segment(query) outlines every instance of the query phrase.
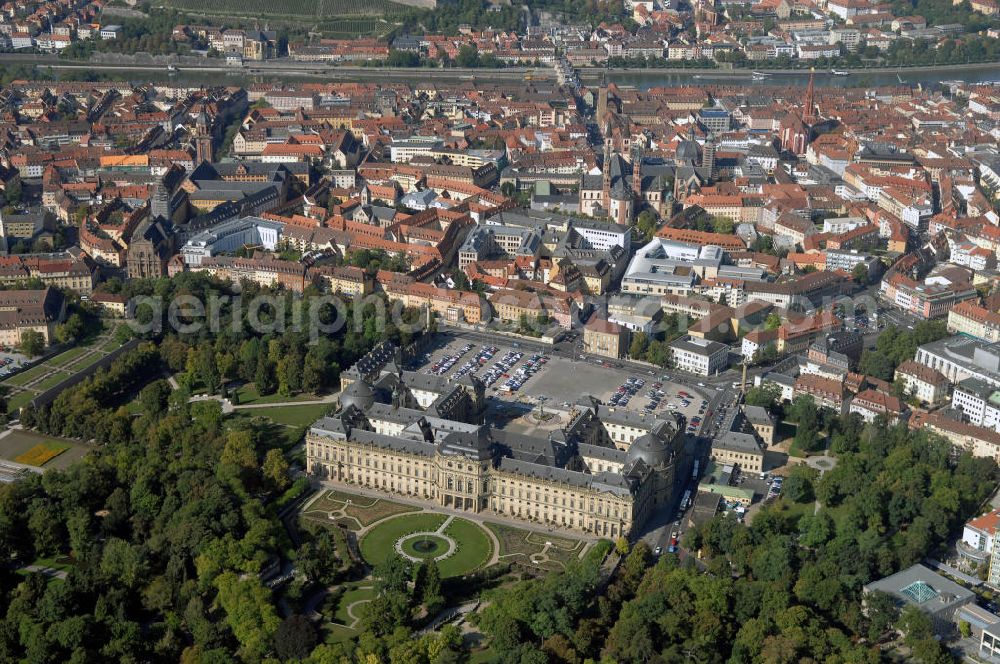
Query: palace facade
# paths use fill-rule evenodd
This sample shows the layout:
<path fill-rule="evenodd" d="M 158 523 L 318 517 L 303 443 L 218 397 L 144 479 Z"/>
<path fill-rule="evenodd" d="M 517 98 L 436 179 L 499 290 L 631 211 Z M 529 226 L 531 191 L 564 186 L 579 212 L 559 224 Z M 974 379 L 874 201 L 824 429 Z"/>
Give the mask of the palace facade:
<path fill-rule="evenodd" d="M 439 506 L 502 516 L 572 529 L 607 537 L 634 535 L 656 509 L 671 505 L 686 474 L 674 472 L 684 458 L 684 421 L 678 414 L 658 419 L 608 407 L 589 397 L 575 405 L 568 424 L 543 438 L 498 429 L 483 421 L 486 405 L 484 384 L 472 375 L 455 381 L 442 377 L 403 371 L 399 352 L 386 341 L 344 373 L 340 411 L 316 421 L 307 434 L 307 470 L 315 476 L 328 481 L 417 498 Z"/>

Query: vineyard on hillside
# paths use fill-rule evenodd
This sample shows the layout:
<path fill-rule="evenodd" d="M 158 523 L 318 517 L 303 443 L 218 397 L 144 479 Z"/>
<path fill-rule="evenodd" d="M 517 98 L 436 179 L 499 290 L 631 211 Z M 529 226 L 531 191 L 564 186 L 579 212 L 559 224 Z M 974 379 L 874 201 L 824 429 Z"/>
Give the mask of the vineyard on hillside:
<path fill-rule="evenodd" d="M 268 18 L 298 20 L 308 19 L 315 20 L 333 17 L 350 16 L 379 16 L 398 13 L 407 9 L 405 5 L 414 4 L 406 0 L 395 2 L 388 0 L 214 0 L 210 3 L 200 0 L 162 0 L 165 6 L 179 10 L 198 14 L 222 16 L 237 16 L 245 18 Z"/>

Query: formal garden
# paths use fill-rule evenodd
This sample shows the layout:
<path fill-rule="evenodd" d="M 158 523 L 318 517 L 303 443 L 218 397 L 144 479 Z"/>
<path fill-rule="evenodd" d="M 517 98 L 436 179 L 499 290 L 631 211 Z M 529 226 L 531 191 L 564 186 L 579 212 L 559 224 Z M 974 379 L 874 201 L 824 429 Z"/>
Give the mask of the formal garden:
<path fill-rule="evenodd" d="M 553 571 L 563 571 L 572 560 L 578 559 L 587 546 L 586 541 L 526 530 L 503 524 L 487 522 L 482 524 L 491 531 L 499 543 L 499 562 L 515 562 Z"/>
<path fill-rule="evenodd" d="M 385 498 L 352 494 L 336 490 L 325 490 L 301 508 L 300 516 L 303 520 L 328 527 L 336 525 L 358 535 L 360 554 L 369 565 L 378 566 L 393 553 L 413 563 L 435 560 L 443 577 L 461 576 L 483 568 L 492 563 L 510 563 L 550 571 L 563 571 L 573 561 L 579 559 L 588 548 L 588 541 L 565 536 L 519 528 L 514 525 L 480 521 L 433 512 Z"/>
<path fill-rule="evenodd" d="M 305 507 L 300 515 L 307 520 L 326 522 L 332 521 L 352 531 L 358 531 L 388 517 L 411 512 L 418 512 L 418 508 L 384 499 L 347 494 L 338 491 L 330 490 L 322 493 Z"/>
<path fill-rule="evenodd" d="M 389 555 L 396 554 L 413 562 L 432 560 L 436 562 L 443 578 L 459 576 L 475 571 L 488 563 L 493 555 L 493 543 L 482 527 L 466 519 L 431 513 L 418 513 L 397 516 L 385 520 L 363 535 L 360 544 L 361 555 L 372 565 L 380 565 Z"/>

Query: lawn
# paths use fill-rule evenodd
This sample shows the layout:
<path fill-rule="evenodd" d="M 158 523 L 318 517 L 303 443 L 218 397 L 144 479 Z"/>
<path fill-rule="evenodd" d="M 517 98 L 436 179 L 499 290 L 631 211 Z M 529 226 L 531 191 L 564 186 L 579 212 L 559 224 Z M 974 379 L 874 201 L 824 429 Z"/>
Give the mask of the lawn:
<path fill-rule="evenodd" d="M 356 498 L 344 510 L 346 515 L 355 519 L 364 527 L 368 526 L 390 516 L 418 511 L 418 508 L 382 499 L 376 499 Z"/>
<path fill-rule="evenodd" d="M 69 375 L 61 373 L 56 373 L 35 384 L 32 387 L 40 392 L 43 392 L 51 388 L 68 379 Z"/>
<path fill-rule="evenodd" d="M 815 503 L 811 501 L 804 503 L 796 503 L 783 496 L 775 500 L 771 509 L 771 513 L 778 515 L 788 520 L 790 523 L 797 524 L 800 518 L 805 515 L 812 515 L 815 511 Z M 826 511 L 833 516 L 832 509 Z"/>
<path fill-rule="evenodd" d="M 330 644 L 345 641 L 353 638 L 358 635 L 358 631 L 342 625 L 334 624 L 327 624 L 322 627 L 323 633 L 323 637 L 324 643 Z"/>
<path fill-rule="evenodd" d="M 295 427 L 306 427 L 311 425 L 318 419 L 326 414 L 334 406 L 333 402 L 324 404 L 302 405 L 285 406 L 261 408 L 245 409 L 245 412 L 251 416 L 261 416 L 266 417 L 277 423 Z"/>
<path fill-rule="evenodd" d="M 42 467 L 46 463 L 71 448 L 71 445 L 54 441 L 48 441 L 38 444 L 27 451 L 14 458 L 15 462 L 38 467 Z"/>
<path fill-rule="evenodd" d="M 392 518 L 380 524 L 367 533 L 360 541 L 360 550 L 362 555 L 370 564 L 375 565 L 382 563 L 394 550 L 395 542 L 400 538 L 411 533 L 437 530 L 447 518 L 443 514 L 421 513 Z"/>
<path fill-rule="evenodd" d="M 112 338 L 106 341 L 99 349 L 105 353 L 109 353 L 118 348 L 122 345 L 118 340 L 112 337 Z"/>
<path fill-rule="evenodd" d="M 56 448 L 63 448 L 58 455 L 50 456 L 45 465 L 46 469 L 53 468 L 64 469 L 83 458 L 89 452 L 89 448 L 74 441 L 65 439 L 60 439 L 25 430 L 11 430 L 0 439 L 0 458 L 16 461 L 24 455 L 41 455 L 41 450 L 34 452 L 35 448 L 50 445 Z"/>
<path fill-rule="evenodd" d="M 487 648 L 476 652 L 473 652 L 468 660 L 469 664 L 494 664 L 500 661 L 500 657 L 491 649 Z"/>
<path fill-rule="evenodd" d="M 364 600 L 370 600 L 374 598 L 375 594 L 373 587 L 369 585 L 364 586 L 356 586 L 351 588 L 344 593 L 339 600 L 337 608 L 333 617 L 333 621 L 348 626 L 352 624 L 353 620 L 348 613 L 347 608 L 353 603 Z M 354 615 L 358 615 L 357 609 Z"/>
<path fill-rule="evenodd" d="M 36 394 L 33 392 L 24 390 L 17 393 L 8 398 L 8 413 L 11 413 L 28 404 Z"/>
<path fill-rule="evenodd" d="M 70 371 L 77 372 L 92 365 L 102 359 L 105 355 L 99 352 L 93 353 L 79 361 L 70 368 Z"/>
<path fill-rule="evenodd" d="M 56 356 L 48 361 L 47 364 L 54 367 L 61 367 L 65 366 L 81 356 L 90 350 L 88 347 L 78 346 L 79 347 L 72 348 Z"/>
<path fill-rule="evenodd" d="M 421 513 L 390 518 L 376 526 L 360 540 L 361 555 L 372 565 L 378 565 L 394 552 L 397 540 L 409 534 L 436 531 L 446 520 L 445 515 L 429 513 Z M 456 517 L 443 533 L 455 540 L 458 549 L 449 556 L 437 562 L 442 577 L 450 577 L 459 576 L 474 571 L 488 562 L 492 553 L 492 541 L 479 525 L 467 520 Z"/>
<path fill-rule="evenodd" d="M 451 556 L 437 563 L 442 577 L 459 576 L 474 571 L 487 563 L 492 555 L 492 541 L 479 525 L 467 520 L 455 518 L 443 533 L 454 539 L 458 545 L 458 551 Z"/>
<path fill-rule="evenodd" d="M 75 565 L 74 560 L 68 556 L 63 555 L 52 557 L 48 557 L 36 559 L 32 564 L 42 568 L 50 568 L 55 570 L 68 571 L 72 569 Z"/>
<path fill-rule="evenodd" d="M 23 386 L 29 382 L 45 375 L 53 371 L 45 364 L 41 364 L 19 373 L 3 381 L 3 384 L 18 386 Z"/>
<path fill-rule="evenodd" d="M 219 0 L 209 3 L 199 0 L 167 0 L 166 6 L 180 10 L 191 10 L 223 16 L 266 18 L 277 18 L 315 23 L 319 18 L 342 16 L 377 16 L 399 12 L 405 7 L 387 0 L 371 0 L 367 2 L 359 2 L 355 0 L 326 0 L 320 3 L 313 0 L 286 0 L 280 3 L 276 3 L 269 0 Z"/>
<path fill-rule="evenodd" d="M 303 438 L 308 425 L 289 425 L 275 421 L 274 414 L 282 409 L 276 408 L 261 408 L 259 409 L 248 409 L 236 410 L 225 417 L 226 421 L 231 425 L 242 422 L 249 424 L 256 418 L 255 428 L 264 433 L 264 438 L 277 442 L 279 447 L 286 449 L 299 443 Z"/>
<path fill-rule="evenodd" d="M 238 398 L 237 405 L 264 404 L 302 401 L 319 400 L 321 396 L 310 393 L 303 393 L 291 396 L 284 396 L 276 393 L 264 396 L 260 396 L 253 384 L 246 384 L 234 390 Z"/>

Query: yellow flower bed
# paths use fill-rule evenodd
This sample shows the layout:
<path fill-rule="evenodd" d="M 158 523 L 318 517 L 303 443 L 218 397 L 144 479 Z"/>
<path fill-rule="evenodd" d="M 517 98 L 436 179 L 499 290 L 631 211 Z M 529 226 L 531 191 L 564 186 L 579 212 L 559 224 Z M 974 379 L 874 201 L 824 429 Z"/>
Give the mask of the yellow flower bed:
<path fill-rule="evenodd" d="M 46 441 L 35 446 L 29 450 L 18 456 L 13 460 L 19 463 L 39 467 L 51 460 L 70 448 L 70 445 L 53 441 Z"/>

